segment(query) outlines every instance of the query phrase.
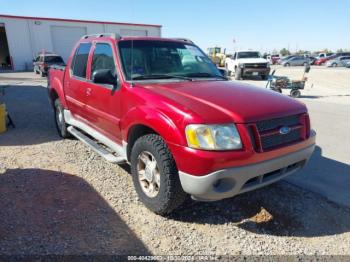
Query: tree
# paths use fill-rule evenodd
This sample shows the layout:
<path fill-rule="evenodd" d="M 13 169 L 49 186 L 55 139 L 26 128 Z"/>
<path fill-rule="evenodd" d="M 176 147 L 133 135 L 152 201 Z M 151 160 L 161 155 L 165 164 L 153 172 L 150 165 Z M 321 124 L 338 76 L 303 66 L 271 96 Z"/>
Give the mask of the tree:
<path fill-rule="evenodd" d="M 278 53 L 277 49 L 273 49 L 272 54 L 273 55 L 277 55 Z"/>
<path fill-rule="evenodd" d="M 280 50 L 280 54 L 283 56 L 285 56 L 290 55 L 290 51 L 285 48 L 284 48 Z"/>
<path fill-rule="evenodd" d="M 338 53 L 347 52 L 348 50 L 349 49 L 345 49 L 341 48 L 336 51 Z"/>

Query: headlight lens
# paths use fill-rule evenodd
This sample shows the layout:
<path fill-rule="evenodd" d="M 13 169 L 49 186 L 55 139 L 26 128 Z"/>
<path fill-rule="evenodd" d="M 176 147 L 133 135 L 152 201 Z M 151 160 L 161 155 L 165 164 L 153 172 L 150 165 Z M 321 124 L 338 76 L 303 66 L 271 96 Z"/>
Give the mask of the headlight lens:
<path fill-rule="evenodd" d="M 189 147 L 198 149 L 211 150 L 227 150 L 242 149 L 242 143 L 238 132 L 234 124 L 220 125 L 208 125 L 196 124 L 192 124 L 187 126 L 185 131 L 188 144 Z"/>

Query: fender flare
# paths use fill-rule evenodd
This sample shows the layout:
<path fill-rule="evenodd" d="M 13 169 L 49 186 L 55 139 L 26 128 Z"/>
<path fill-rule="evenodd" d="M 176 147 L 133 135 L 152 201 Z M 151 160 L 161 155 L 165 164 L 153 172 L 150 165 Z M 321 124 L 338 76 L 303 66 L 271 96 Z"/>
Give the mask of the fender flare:
<path fill-rule="evenodd" d="M 128 141 L 129 134 L 132 127 L 138 125 L 143 125 L 153 130 L 161 136 L 166 142 L 176 144 L 184 144 L 186 143 L 184 135 L 175 124 L 167 115 L 160 111 L 155 109 L 144 106 L 136 107 L 127 112 L 126 116 L 121 123 L 122 137 L 124 141 Z"/>
<path fill-rule="evenodd" d="M 48 89 L 50 100 L 52 103 L 53 101 L 53 92 L 55 92 L 60 100 L 63 107 L 66 108 L 67 108 L 67 103 L 65 97 L 63 84 L 61 82 L 59 78 L 55 77 L 54 78 L 50 80 L 50 85 L 49 83 Z"/>

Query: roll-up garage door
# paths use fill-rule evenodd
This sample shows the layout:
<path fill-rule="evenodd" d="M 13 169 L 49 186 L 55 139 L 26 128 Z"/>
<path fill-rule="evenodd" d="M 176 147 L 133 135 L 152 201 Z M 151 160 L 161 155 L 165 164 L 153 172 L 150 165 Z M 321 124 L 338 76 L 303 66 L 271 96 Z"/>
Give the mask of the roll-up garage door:
<path fill-rule="evenodd" d="M 67 60 L 72 50 L 72 49 L 79 39 L 84 35 L 86 35 L 87 29 L 86 31 L 86 27 L 81 27 L 61 26 L 51 26 L 51 34 L 53 46 L 53 51 L 58 54 L 62 56 L 66 63 L 68 61 Z"/>
<path fill-rule="evenodd" d="M 147 30 L 143 30 L 127 29 L 121 29 L 120 32 L 121 36 L 147 36 Z"/>

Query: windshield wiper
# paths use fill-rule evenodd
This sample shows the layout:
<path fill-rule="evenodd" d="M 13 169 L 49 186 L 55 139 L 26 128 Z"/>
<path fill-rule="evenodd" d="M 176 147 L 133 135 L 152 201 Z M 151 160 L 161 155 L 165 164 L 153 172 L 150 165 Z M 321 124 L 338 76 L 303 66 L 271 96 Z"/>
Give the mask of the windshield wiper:
<path fill-rule="evenodd" d="M 217 75 L 209 73 L 203 72 L 198 72 L 194 73 L 189 73 L 184 76 L 191 77 L 197 77 L 202 78 L 200 77 L 207 78 L 219 78 L 224 80 L 228 80 L 227 77 L 221 75 Z"/>
<path fill-rule="evenodd" d="M 189 81 L 193 81 L 192 78 L 185 76 L 174 75 L 162 74 L 152 74 L 148 75 L 143 75 L 131 78 L 133 79 L 131 80 L 140 80 L 157 79 L 181 79 Z"/>

